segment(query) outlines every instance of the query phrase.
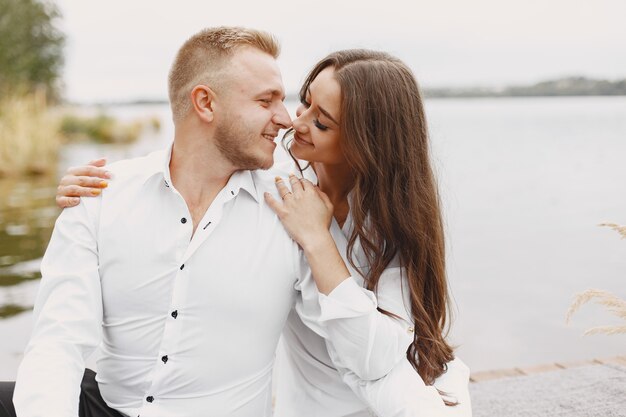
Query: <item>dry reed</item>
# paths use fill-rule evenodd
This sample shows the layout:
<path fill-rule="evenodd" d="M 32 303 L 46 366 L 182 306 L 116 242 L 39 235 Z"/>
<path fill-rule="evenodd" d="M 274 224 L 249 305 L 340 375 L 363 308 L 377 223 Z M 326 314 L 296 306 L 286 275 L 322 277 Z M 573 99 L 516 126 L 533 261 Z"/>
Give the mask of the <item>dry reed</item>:
<path fill-rule="evenodd" d="M 598 226 L 609 227 L 617 232 L 621 235 L 622 239 L 626 238 L 626 226 L 620 225 L 613 223 L 602 223 Z"/>
<path fill-rule="evenodd" d="M 71 113 L 64 115 L 61 120 L 61 134 L 69 141 L 88 141 L 97 143 L 118 144 L 126 144 L 134 142 L 139 138 L 145 127 L 148 122 L 137 120 L 130 122 L 121 122 L 109 115 L 102 113 L 95 116 L 81 116 Z"/>
<path fill-rule="evenodd" d="M 590 289 L 576 295 L 574 300 L 568 310 L 566 317 L 566 323 L 569 323 L 574 313 L 583 305 L 593 300 L 597 304 L 604 306 L 607 310 L 615 315 L 620 319 L 626 321 L 626 301 L 622 300 L 614 295 L 602 290 Z M 594 327 L 585 331 L 584 335 L 601 334 L 611 335 L 616 334 L 626 334 L 626 324 L 622 325 L 618 325 L 600 326 Z M 599 225 L 609 227 L 618 232 L 623 238 L 626 237 L 626 226 L 619 225 L 614 223 L 603 223 Z"/>
<path fill-rule="evenodd" d="M 27 95 L 3 97 L 0 101 L 0 176 L 14 176 L 26 174 L 42 174 L 50 172 L 55 168 L 58 151 L 61 143 L 58 118 L 51 114 L 46 102 L 46 95 L 42 92 Z"/>

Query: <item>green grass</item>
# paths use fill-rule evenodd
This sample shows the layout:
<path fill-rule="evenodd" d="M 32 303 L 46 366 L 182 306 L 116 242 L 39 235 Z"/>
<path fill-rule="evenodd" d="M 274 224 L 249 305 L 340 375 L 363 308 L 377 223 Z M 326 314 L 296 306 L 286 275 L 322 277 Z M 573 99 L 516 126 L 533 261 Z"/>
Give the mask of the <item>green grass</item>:
<path fill-rule="evenodd" d="M 9 305 L 0 306 L 0 319 L 3 319 L 11 317 L 23 312 L 26 311 L 32 310 L 32 307 L 26 307 L 13 304 L 7 304 Z"/>
<path fill-rule="evenodd" d="M 104 114 L 100 114 L 94 117 L 85 117 L 72 114 L 68 114 L 62 117 L 60 125 L 60 133 L 67 139 L 71 141 L 93 141 L 99 143 L 132 143 L 138 139 L 144 127 L 144 123 L 138 121 L 127 123 L 121 123 L 111 116 Z"/>

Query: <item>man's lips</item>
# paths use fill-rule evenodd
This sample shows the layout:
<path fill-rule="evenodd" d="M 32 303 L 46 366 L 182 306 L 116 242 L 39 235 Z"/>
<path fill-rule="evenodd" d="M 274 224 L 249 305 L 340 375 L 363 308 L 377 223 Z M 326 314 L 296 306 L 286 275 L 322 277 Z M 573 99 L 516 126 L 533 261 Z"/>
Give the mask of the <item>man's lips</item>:
<path fill-rule="evenodd" d="M 279 133 L 263 133 L 262 136 L 267 139 L 273 142 L 274 142 L 278 134 Z"/>

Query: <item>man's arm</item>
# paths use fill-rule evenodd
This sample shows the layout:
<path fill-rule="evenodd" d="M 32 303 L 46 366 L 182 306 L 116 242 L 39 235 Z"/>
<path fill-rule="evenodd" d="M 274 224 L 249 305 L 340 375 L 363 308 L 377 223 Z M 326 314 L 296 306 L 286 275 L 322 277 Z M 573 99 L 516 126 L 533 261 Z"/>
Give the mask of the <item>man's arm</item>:
<path fill-rule="evenodd" d="M 42 277 L 34 309 L 34 328 L 18 373 L 13 401 L 18 416 L 23 417 L 78 417 L 78 410 L 81 380 L 84 370 L 84 361 L 100 343 L 101 337 L 102 309 L 101 289 L 98 268 L 97 221 L 101 198 L 83 202 L 79 206 L 64 210 L 57 220 L 50 242 L 42 262 Z"/>

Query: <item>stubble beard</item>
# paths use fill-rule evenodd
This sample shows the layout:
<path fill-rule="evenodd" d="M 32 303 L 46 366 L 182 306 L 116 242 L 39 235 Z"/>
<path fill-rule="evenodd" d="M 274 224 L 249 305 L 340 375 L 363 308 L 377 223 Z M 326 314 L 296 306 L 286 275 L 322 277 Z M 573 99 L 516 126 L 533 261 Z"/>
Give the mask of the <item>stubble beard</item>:
<path fill-rule="evenodd" d="M 233 123 L 217 125 L 215 136 L 215 142 L 216 146 L 225 158 L 238 169 L 243 170 L 269 169 L 273 163 L 273 157 L 266 159 L 254 155 L 248 150 L 254 146 L 255 141 L 248 132 L 243 129 L 236 128 Z"/>

